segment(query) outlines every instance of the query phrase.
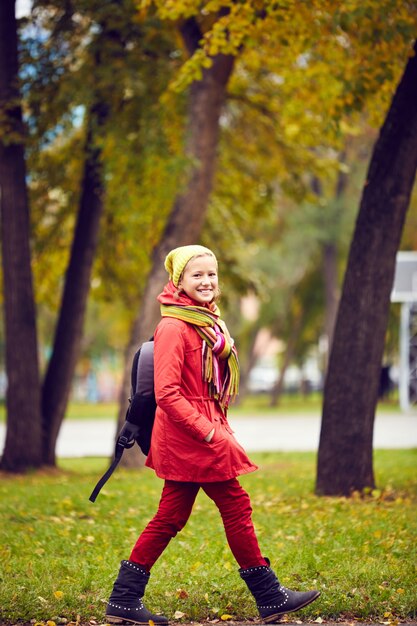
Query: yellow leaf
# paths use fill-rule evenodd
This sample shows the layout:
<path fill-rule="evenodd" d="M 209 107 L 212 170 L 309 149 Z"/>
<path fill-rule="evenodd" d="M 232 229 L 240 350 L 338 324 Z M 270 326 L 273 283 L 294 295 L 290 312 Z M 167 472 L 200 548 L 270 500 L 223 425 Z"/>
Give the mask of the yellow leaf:
<path fill-rule="evenodd" d="M 300 128 L 298 124 L 294 123 L 290 123 L 284 128 L 285 136 L 289 138 L 293 138 L 300 132 Z"/>
<path fill-rule="evenodd" d="M 151 619 L 148 620 L 149 626 L 155 626 L 155 624 L 153 620 Z"/>
<path fill-rule="evenodd" d="M 178 610 L 176 611 L 175 611 L 174 615 L 174 619 L 180 619 L 185 616 L 185 613 Z"/>
<path fill-rule="evenodd" d="M 64 593 L 62 591 L 58 590 L 56 591 L 53 592 L 53 593 L 55 597 L 55 598 L 60 599 L 63 597 Z"/>
<path fill-rule="evenodd" d="M 319 616 L 315 621 L 315 623 L 319 623 L 319 624 L 323 623 L 323 619 Z"/>
<path fill-rule="evenodd" d="M 223 621 L 225 621 L 233 619 L 233 616 L 228 614 L 225 614 L 221 615 L 220 619 Z"/>
<path fill-rule="evenodd" d="M 46 626 L 56 626 L 56 624 L 53 620 L 49 620 L 46 622 Z"/>

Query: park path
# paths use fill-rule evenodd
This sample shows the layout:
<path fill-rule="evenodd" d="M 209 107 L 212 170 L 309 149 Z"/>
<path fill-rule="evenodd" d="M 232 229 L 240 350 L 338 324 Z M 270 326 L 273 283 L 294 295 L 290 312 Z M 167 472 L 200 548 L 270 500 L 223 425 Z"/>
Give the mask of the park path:
<path fill-rule="evenodd" d="M 233 417 L 229 420 L 238 440 L 248 452 L 269 451 L 315 451 L 318 447 L 320 428 L 320 417 L 316 415 L 266 416 L 257 416 Z M 57 457 L 111 456 L 114 450 L 115 422 L 110 419 L 92 419 L 88 420 L 65 420 L 61 429 L 57 444 Z M 403 414 L 394 412 L 377 414 L 374 431 L 374 449 L 417 448 L 417 413 Z M 0 450 L 4 449 L 5 425 L 0 423 Z"/>

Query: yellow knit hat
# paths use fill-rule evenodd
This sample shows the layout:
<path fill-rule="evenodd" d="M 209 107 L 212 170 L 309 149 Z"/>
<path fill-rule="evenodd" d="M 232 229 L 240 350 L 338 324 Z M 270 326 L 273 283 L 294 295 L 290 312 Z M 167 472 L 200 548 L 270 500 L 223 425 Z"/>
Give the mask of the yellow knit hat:
<path fill-rule="evenodd" d="M 175 286 L 178 287 L 178 283 L 184 269 L 188 262 L 195 256 L 210 255 L 214 257 L 217 263 L 215 255 L 210 249 L 199 245 L 189 245 L 176 248 L 169 252 L 165 259 L 164 266 Z"/>

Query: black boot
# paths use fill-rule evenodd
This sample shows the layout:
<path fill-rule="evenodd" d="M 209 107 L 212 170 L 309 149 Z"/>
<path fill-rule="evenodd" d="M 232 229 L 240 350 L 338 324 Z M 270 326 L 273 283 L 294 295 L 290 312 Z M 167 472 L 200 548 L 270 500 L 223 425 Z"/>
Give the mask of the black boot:
<path fill-rule="evenodd" d="M 287 613 L 296 611 L 306 606 L 319 597 L 320 592 L 315 590 L 306 592 L 299 592 L 293 591 L 282 586 L 278 580 L 273 570 L 267 566 L 258 566 L 239 570 L 240 575 L 245 582 L 256 601 L 258 610 L 261 617 L 265 622 L 274 622 L 278 621 L 279 617 Z"/>
<path fill-rule="evenodd" d="M 168 620 L 165 616 L 152 614 L 143 604 L 142 599 L 150 574 L 142 567 L 130 561 L 123 560 L 108 603 L 106 611 L 106 621 L 112 624 L 121 624 L 125 622 L 144 625 L 148 626 L 150 620 L 159 625 L 168 625 Z"/>

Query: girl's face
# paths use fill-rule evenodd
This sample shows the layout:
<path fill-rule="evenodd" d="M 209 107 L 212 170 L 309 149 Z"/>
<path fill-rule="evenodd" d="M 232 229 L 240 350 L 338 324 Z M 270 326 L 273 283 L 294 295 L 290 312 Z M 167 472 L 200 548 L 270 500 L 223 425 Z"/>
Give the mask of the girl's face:
<path fill-rule="evenodd" d="M 191 298 L 201 304 L 211 303 L 214 299 L 218 291 L 218 286 L 217 263 L 214 257 L 207 255 L 192 258 L 187 264 L 184 270 L 178 286 L 181 289 Z"/>

